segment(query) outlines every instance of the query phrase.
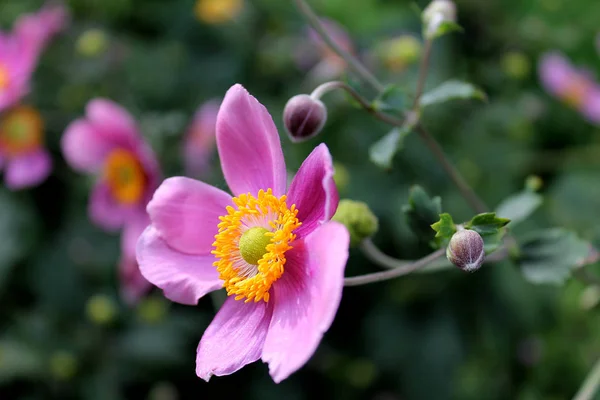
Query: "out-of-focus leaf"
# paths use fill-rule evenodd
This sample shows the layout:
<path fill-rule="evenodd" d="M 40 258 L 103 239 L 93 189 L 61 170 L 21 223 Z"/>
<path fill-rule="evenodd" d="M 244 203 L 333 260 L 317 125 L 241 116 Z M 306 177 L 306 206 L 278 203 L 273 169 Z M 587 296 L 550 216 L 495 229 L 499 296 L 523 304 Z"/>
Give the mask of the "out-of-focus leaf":
<path fill-rule="evenodd" d="M 471 229 L 479 233 L 482 237 L 484 241 L 484 247 L 486 254 L 489 254 L 497 249 L 506 232 L 505 226 L 511 221 L 506 218 L 500 218 L 496 216 L 496 213 L 483 213 L 475 216 L 468 222 L 464 225 L 466 229 Z"/>
<path fill-rule="evenodd" d="M 522 242 L 518 262 L 526 279 L 534 283 L 562 284 L 571 274 L 571 270 L 586 259 L 590 251 L 589 244 L 577 237 L 576 233 L 560 228 L 554 228 L 533 233 Z"/>
<path fill-rule="evenodd" d="M 383 168 L 387 169 L 391 168 L 393 158 L 398 151 L 402 149 L 404 140 L 411 131 L 411 129 L 407 127 L 408 128 L 395 128 L 374 144 L 371 147 L 369 151 L 370 159 L 377 165 Z"/>
<path fill-rule="evenodd" d="M 431 227 L 436 233 L 435 238 L 438 238 L 441 243 L 445 240 L 450 240 L 452 236 L 456 231 L 456 227 L 450 214 L 444 213 L 439 215 L 439 221 L 431 225 Z"/>
<path fill-rule="evenodd" d="M 433 39 L 438 38 L 444 35 L 454 32 L 462 32 L 465 30 L 461 26 L 454 22 L 450 21 L 442 21 L 436 28 L 433 32 L 424 32 L 424 36 Z"/>
<path fill-rule="evenodd" d="M 510 219 L 510 226 L 513 227 L 520 222 L 526 219 L 542 204 L 543 200 L 542 195 L 526 190 L 513 195 L 503 200 L 496 210 L 496 214 L 506 218 Z"/>
<path fill-rule="evenodd" d="M 438 221 L 441 213 L 441 198 L 437 196 L 432 198 L 429 196 L 421 186 L 416 185 L 410 188 L 408 200 L 409 204 L 403 206 L 403 212 L 406 217 L 407 223 L 410 228 L 419 238 L 428 242 L 434 238 L 435 232 L 431 229 L 431 225 Z"/>
<path fill-rule="evenodd" d="M 29 346 L 16 340 L 7 339 L 0 341 L 0 383 L 4 383 L 11 380 L 21 378 L 31 378 L 41 374 L 44 368 L 44 361 L 42 355 Z"/>
<path fill-rule="evenodd" d="M 443 83 L 430 91 L 423 94 L 420 100 L 420 106 L 423 107 L 448 101 L 458 99 L 476 99 L 485 101 L 487 97 L 483 91 L 470 83 L 456 80 L 450 80 Z"/>
<path fill-rule="evenodd" d="M 376 110 L 381 111 L 398 111 L 403 109 L 405 105 L 406 99 L 406 94 L 404 90 L 395 85 L 388 85 L 377 98 L 373 101 L 372 105 Z"/>

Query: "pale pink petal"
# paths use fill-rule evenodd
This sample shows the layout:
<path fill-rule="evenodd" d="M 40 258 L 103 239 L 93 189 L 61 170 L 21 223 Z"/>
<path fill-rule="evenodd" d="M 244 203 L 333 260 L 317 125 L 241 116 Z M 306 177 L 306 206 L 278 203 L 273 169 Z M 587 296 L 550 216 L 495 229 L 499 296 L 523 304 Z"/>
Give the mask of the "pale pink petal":
<path fill-rule="evenodd" d="M 348 257 L 349 235 L 345 227 L 337 222 L 327 222 L 307 237 L 286 255 L 287 260 L 284 274 L 280 280 L 275 283 L 273 296 L 274 308 L 273 315 L 262 354 L 262 359 L 269 364 L 270 374 L 275 382 L 279 383 L 304 365 L 316 350 L 324 334 L 332 324 L 342 296 L 345 265 Z"/>
<path fill-rule="evenodd" d="M 47 150 L 41 148 L 36 151 L 15 157 L 11 159 L 7 162 L 4 179 L 7 187 L 12 190 L 16 190 L 37 185 L 46 179 L 52 170 L 52 160 Z"/>
<path fill-rule="evenodd" d="M 83 172 L 96 172 L 101 169 L 108 153 L 116 146 L 108 140 L 86 120 L 79 119 L 72 122 L 65 131 L 61 139 L 61 145 L 63 154 L 66 160 L 73 169 Z"/>
<path fill-rule="evenodd" d="M 231 295 L 225 302 L 203 335 L 197 350 L 196 374 L 207 382 L 213 375 L 220 376 L 226 375 L 236 372 L 244 366 L 260 359 L 272 314 L 272 307 L 263 301 L 246 303 L 242 300 L 236 300 Z"/>
<path fill-rule="evenodd" d="M 94 188 L 91 194 L 88 207 L 89 216 L 92 222 L 98 226 L 108 231 L 113 231 L 121 228 L 131 215 L 137 211 L 134 206 L 127 206 L 118 202 L 113 196 L 108 185 L 103 182 L 99 182 Z"/>
<path fill-rule="evenodd" d="M 131 217 L 126 222 L 123 227 L 123 231 L 121 237 L 121 252 L 127 257 L 135 259 L 136 257 L 136 250 L 138 241 L 141 235 L 150 224 L 150 219 L 147 213 L 144 209 L 140 208 L 137 213 L 132 213 Z"/>
<path fill-rule="evenodd" d="M 279 135 L 271 117 L 265 107 L 261 104 L 240 85 L 236 84 L 227 91 L 217 118 L 217 145 L 224 175 L 230 189 L 235 196 L 244 193 L 249 193 L 256 195 L 260 189 L 265 190 L 271 188 L 276 196 L 284 195 L 286 187 L 286 170 Z"/>
<path fill-rule="evenodd" d="M 90 123 L 97 129 L 112 143 L 129 148 L 134 147 L 141 139 L 136 122 L 129 112 L 116 103 L 110 100 L 102 98 L 96 98 L 87 103 L 86 110 L 86 115 Z"/>
<path fill-rule="evenodd" d="M 164 240 L 174 249 L 184 253 L 201 255 L 210 253 L 215 236 L 218 231 L 219 217 L 227 214 L 226 207 L 233 204 L 230 195 L 214 187 L 199 181 L 183 177 L 173 177 L 164 181 L 156 191 L 147 208 L 149 214 L 154 226 Z"/>
<path fill-rule="evenodd" d="M 305 160 L 292 181 L 288 195 L 288 206 L 295 204 L 298 211 L 298 218 L 303 224 L 294 232 L 300 237 L 308 234 L 332 217 L 337 208 L 339 199 L 337 189 L 333 179 L 334 171 L 331 156 L 325 144 L 319 144 Z"/>
<path fill-rule="evenodd" d="M 542 83 L 549 92 L 560 97 L 568 88 L 577 73 L 566 58 L 557 53 L 547 53 L 540 58 L 539 69 L 539 74 Z"/>
<path fill-rule="evenodd" d="M 588 121 L 596 125 L 600 125 L 600 86 L 594 84 L 594 87 L 587 93 L 586 97 L 581 106 L 581 111 Z"/>
<path fill-rule="evenodd" d="M 141 235 L 137 245 L 137 259 L 141 273 L 150 282 L 163 290 L 166 297 L 175 302 L 192 305 L 197 304 L 198 299 L 210 292 L 222 288 L 223 284 L 216 269 L 213 265 L 215 259 L 213 255 L 189 255 L 178 252 L 169 246 L 160 236 L 157 230 L 151 225 Z"/>
<path fill-rule="evenodd" d="M 207 171 L 215 148 L 216 136 L 216 121 L 220 105 L 220 100 L 213 99 L 202 104 L 198 109 L 195 114 L 192 122 L 188 129 L 185 140 L 183 142 L 183 152 L 186 174 L 194 176 L 203 176 Z"/>
<path fill-rule="evenodd" d="M 140 271 L 136 258 L 134 256 L 133 258 L 122 255 L 119 264 L 119 268 L 120 294 L 125 303 L 129 305 L 133 305 L 137 303 L 143 295 L 144 295 L 152 288 L 152 284 L 146 280 Z"/>

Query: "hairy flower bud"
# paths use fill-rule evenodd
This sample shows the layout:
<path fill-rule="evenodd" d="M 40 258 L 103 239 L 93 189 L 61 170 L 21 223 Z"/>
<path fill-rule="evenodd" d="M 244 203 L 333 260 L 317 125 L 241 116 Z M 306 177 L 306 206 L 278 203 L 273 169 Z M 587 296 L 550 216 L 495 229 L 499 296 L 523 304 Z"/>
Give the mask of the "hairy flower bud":
<path fill-rule="evenodd" d="M 327 117 L 327 110 L 323 103 L 319 100 L 313 99 L 311 96 L 304 94 L 293 96 L 286 104 L 283 114 L 283 121 L 287 132 L 293 142 L 299 142 L 304 141 L 314 136 L 320 132 L 326 121 Z"/>
<path fill-rule="evenodd" d="M 363 240 L 373 235 L 378 229 L 378 219 L 371 211 L 366 203 L 347 199 L 341 199 L 336 212 L 332 219 L 345 225 L 350 234 L 350 242 L 351 246 L 356 246 Z"/>
<path fill-rule="evenodd" d="M 426 36 L 430 38 L 435 37 L 441 25 L 445 22 L 456 22 L 456 7 L 453 1 L 449 0 L 433 0 L 425 9 L 422 14 L 422 19 L 425 27 L 424 31 Z"/>
<path fill-rule="evenodd" d="M 480 234 L 472 230 L 462 230 L 455 233 L 452 237 L 446 251 L 446 255 L 449 261 L 451 262 L 462 270 L 468 272 L 473 272 L 480 268 L 485 258 L 484 242 Z"/>

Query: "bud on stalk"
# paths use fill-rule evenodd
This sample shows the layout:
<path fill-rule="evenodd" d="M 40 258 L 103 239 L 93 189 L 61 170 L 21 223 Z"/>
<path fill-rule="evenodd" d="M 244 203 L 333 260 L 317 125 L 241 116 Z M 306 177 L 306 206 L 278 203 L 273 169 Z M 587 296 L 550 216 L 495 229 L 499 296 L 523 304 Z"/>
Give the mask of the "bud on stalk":
<path fill-rule="evenodd" d="M 290 138 L 294 142 L 301 142 L 310 139 L 320 132 L 326 122 L 327 116 L 327 112 L 326 108 L 322 102 L 306 94 L 301 94 L 293 97 L 288 101 L 284 109 L 283 116 L 283 120 L 285 128 Z"/>
<path fill-rule="evenodd" d="M 446 250 L 446 255 L 449 261 L 465 272 L 474 272 L 480 268 L 485 258 L 484 242 L 480 234 L 475 231 L 465 229 L 457 232 L 453 235 Z"/>

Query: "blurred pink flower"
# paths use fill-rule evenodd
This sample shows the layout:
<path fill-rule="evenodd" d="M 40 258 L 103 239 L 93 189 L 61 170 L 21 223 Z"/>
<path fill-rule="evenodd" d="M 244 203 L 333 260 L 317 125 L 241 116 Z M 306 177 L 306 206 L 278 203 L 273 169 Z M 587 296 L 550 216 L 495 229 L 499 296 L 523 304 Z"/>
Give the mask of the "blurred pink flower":
<path fill-rule="evenodd" d="M 142 292 L 149 288 L 149 284 L 142 279 L 137 268 L 133 266 L 137 239 L 149 222 L 145 208 L 161 179 L 161 175 L 158 163 L 152 150 L 142 137 L 134 119 L 127 111 L 112 101 L 105 99 L 93 99 L 86 105 L 86 118 L 75 120 L 68 126 L 62 138 L 61 144 L 64 156 L 72 168 L 81 172 L 98 175 L 98 180 L 91 194 L 89 205 L 89 215 L 91 220 L 103 229 L 111 231 L 123 228 L 122 241 L 121 281 L 125 298 L 132 301 L 137 299 Z"/>
<path fill-rule="evenodd" d="M 596 124 L 600 124 L 600 86 L 593 78 L 589 72 L 575 67 L 569 61 L 569 60 L 560 54 L 554 52 L 545 54 L 541 59 L 539 66 L 539 72 L 540 78 L 546 90 L 561 100 L 565 103 L 581 112 L 586 119 L 592 123 Z"/>
<path fill-rule="evenodd" d="M 47 178 L 52 168 L 52 161 L 49 153 L 43 146 L 43 136 L 44 130 L 43 121 L 38 111 L 28 106 L 18 106 L 10 109 L 0 115 L 0 169 L 4 169 L 4 178 L 6 186 L 12 190 L 16 190 L 37 185 Z"/>
<path fill-rule="evenodd" d="M 280 382 L 305 364 L 315 351 L 324 333 L 332 323 L 341 299 L 345 264 L 348 256 L 349 234 L 343 225 L 329 220 L 337 209 L 338 200 L 331 157 L 326 146 L 322 143 L 306 159 L 287 190 L 286 169 L 278 133 L 269 112 L 240 85 L 235 85 L 227 92 L 217 118 L 216 132 L 217 146 L 225 178 L 235 197 L 217 188 L 189 178 L 177 177 L 166 179 L 157 190 L 148 206 L 151 223 L 138 240 L 137 255 L 142 275 L 163 290 L 167 298 L 180 303 L 194 305 L 207 293 L 225 287 L 229 296 L 203 335 L 197 351 L 196 374 L 207 382 L 214 375 L 227 375 L 260 358 L 268 364 L 274 382 Z"/>
<path fill-rule="evenodd" d="M 215 149 L 215 135 L 216 119 L 220 104 L 220 100 L 214 99 L 203 103 L 197 110 L 189 127 L 184 141 L 182 150 L 184 159 L 186 174 L 193 177 L 203 177 L 208 171 L 213 153 Z"/>

